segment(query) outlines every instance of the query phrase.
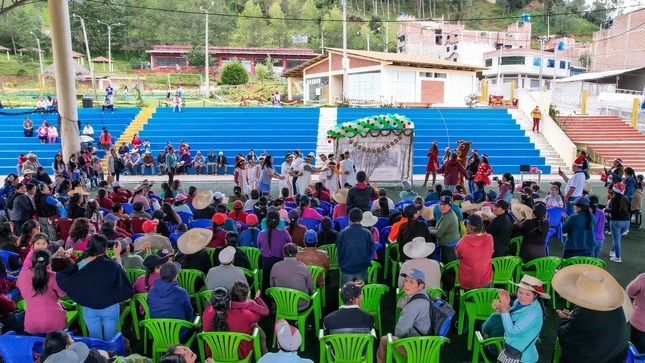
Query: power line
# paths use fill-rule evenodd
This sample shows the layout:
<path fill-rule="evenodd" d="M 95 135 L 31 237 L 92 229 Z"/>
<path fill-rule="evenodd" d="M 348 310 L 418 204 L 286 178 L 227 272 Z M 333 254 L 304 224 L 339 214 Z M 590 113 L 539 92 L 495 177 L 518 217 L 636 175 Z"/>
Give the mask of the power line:
<path fill-rule="evenodd" d="M 252 19 L 295 21 L 328 22 L 342 22 L 342 19 L 306 18 L 294 18 L 288 17 L 276 18 L 272 18 L 265 16 L 249 16 L 241 14 L 209 13 L 211 16 L 230 17 Z M 86 1 L 111 6 L 119 6 L 134 9 L 147 10 L 165 12 L 187 14 L 198 15 L 202 15 L 202 12 L 187 10 L 182 10 L 151 7 L 138 5 L 124 4 L 113 2 L 107 4 L 102 0 L 84 0 Z M 643 5 L 627 5 L 625 6 L 615 7 L 611 8 L 560 13 L 538 14 L 532 14 L 533 17 L 554 16 L 578 15 L 599 12 L 606 12 L 642 6 Z M 502 20 L 509 20 L 521 18 L 519 16 L 510 16 L 479 18 L 474 18 L 447 20 L 431 20 L 437 22 L 443 22 L 458 21 L 462 22 L 473 21 Z M 399 20 L 387 20 L 381 19 L 380 23 L 403 23 L 424 21 L 419 19 Z M 348 19 L 347 22 L 365 22 L 364 20 Z"/>

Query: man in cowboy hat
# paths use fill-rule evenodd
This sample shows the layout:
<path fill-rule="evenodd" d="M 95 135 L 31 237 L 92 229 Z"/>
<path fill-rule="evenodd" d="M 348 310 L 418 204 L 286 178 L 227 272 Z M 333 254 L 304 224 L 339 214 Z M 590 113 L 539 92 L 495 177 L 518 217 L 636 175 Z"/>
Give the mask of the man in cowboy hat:
<path fill-rule="evenodd" d="M 558 330 L 558 337 L 561 350 L 560 363 L 581 362 L 614 363 L 624 362 L 627 356 L 628 340 L 626 320 L 631 316 L 632 307 L 629 298 L 621 286 L 610 273 L 601 268 L 591 265 L 582 264 L 567 266 L 556 273 L 552 281 L 552 286 L 560 296 L 576 305 L 574 311 L 562 310 L 556 311 L 563 321 Z"/>
<path fill-rule="evenodd" d="M 213 231 L 209 229 L 201 228 L 193 228 L 182 234 L 177 241 L 177 248 L 179 252 L 176 256 L 175 260 L 180 263 L 186 269 L 195 269 L 207 274 L 212 265 L 211 259 L 209 253 L 204 249 L 212 239 Z"/>
<path fill-rule="evenodd" d="M 155 159 L 151 154 L 151 153 L 149 149 L 147 149 L 144 154 L 144 155 L 141 167 L 142 169 L 141 173 L 144 175 L 147 168 L 151 170 L 151 175 L 155 175 Z"/>
<path fill-rule="evenodd" d="M 412 241 L 404 245 L 403 251 L 410 259 L 403 263 L 401 267 L 401 271 L 408 271 L 414 268 L 421 270 L 426 275 L 426 287 L 439 288 L 441 280 L 441 269 L 440 265 L 436 260 L 426 258 L 434 252 L 435 248 L 435 244 L 431 242 L 427 242 L 423 237 L 417 237 L 412 239 Z M 398 283 L 398 288 L 403 289 L 404 278 L 399 276 Z"/>
<path fill-rule="evenodd" d="M 24 174 L 24 170 L 33 170 L 34 172 L 41 166 L 40 162 L 38 162 L 36 154 L 35 155 L 32 151 L 26 155 L 27 159 L 27 161 L 22 164 L 23 175 Z"/>
<path fill-rule="evenodd" d="M 489 215 L 482 213 L 481 216 L 485 224 L 485 231 L 491 235 L 492 235 L 494 242 L 494 251 L 493 258 L 498 257 L 506 256 L 508 251 L 508 245 L 512 236 L 513 223 L 514 223 L 512 218 L 508 213 L 509 207 L 510 207 L 509 203 L 503 200 L 499 200 L 494 203 L 493 212 L 496 217 L 492 220 Z"/>
<path fill-rule="evenodd" d="M 375 321 L 374 315 L 360 309 L 363 294 L 362 291 L 363 284 L 359 282 L 347 282 L 340 290 L 340 297 L 343 303 L 338 310 L 331 313 L 324 318 L 323 327 L 326 334 L 369 334 L 374 327 Z"/>
<path fill-rule="evenodd" d="M 203 191 L 198 191 L 193 199 L 192 204 L 195 210 L 193 215 L 194 219 L 211 219 L 216 212 L 215 207 L 213 200 L 213 194 L 212 190 L 201 190 Z"/>
<path fill-rule="evenodd" d="M 467 233 L 462 237 L 455 247 L 455 252 L 457 257 L 460 261 L 458 273 L 458 281 L 463 289 L 468 290 L 479 288 L 488 287 L 492 280 L 492 266 L 491 261 L 494 249 L 493 237 L 483 230 L 483 218 L 476 214 L 472 214 L 466 220 L 466 229 Z"/>

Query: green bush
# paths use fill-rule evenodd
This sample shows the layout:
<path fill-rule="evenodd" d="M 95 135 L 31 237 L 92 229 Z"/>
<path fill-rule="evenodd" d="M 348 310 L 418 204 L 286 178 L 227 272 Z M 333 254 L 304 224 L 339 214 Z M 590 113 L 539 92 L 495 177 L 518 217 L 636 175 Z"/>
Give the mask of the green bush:
<path fill-rule="evenodd" d="M 248 83 L 249 78 L 246 70 L 240 62 L 235 61 L 226 65 L 222 70 L 220 79 L 222 84 L 229 85 L 237 85 L 244 84 Z"/>

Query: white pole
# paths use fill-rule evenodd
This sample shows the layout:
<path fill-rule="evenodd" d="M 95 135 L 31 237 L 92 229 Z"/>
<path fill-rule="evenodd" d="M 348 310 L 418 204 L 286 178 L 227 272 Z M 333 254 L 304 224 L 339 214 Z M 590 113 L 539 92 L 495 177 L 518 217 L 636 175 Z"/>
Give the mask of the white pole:
<path fill-rule="evenodd" d="M 370 51 L 370 32 L 368 31 L 367 35 L 366 33 L 367 41 L 367 51 Z"/>
<path fill-rule="evenodd" d="M 209 12 L 210 7 L 214 5 L 214 2 L 211 2 L 209 7 L 205 9 L 203 6 L 199 9 L 205 13 L 205 51 L 204 49 L 205 55 L 205 91 L 204 89 L 205 98 L 209 97 L 210 90 L 209 73 L 209 20 L 209 16 L 208 10 Z"/>
<path fill-rule="evenodd" d="M 390 15 L 389 0 L 387 0 L 387 15 L 386 30 L 386 34 L 385 47 L 384 52 L 389 52 L 389 25 Z"/>
<path fill-rule="evenodd" d="M 40 74 L 41 90 L 44 89 L 44 82 L 45 84 L 44 75 L 43 61 L 41 47 L 39 38 L 32 31 L 31 34 L 35 37 L 37 42 L 38 56 L 39 60 Z M 41 95 L 42 97 L 42 93 L 41 91 Z"/>
<path fill-rule="evenodd" d="M 92 84 L 92 87 L 94 91 L 94 99 L 97 99 L 96 84 L 95 76 L 94 71 L 94 65 L 91 59 L 90 51 L 89 46 L 87 34 L 85 26 L 84 19 L 80 16 L 76 14 L 72 15 L 80 20 L 83 32 L 88 62 L 90 73 L 91 80 Z"/>
<path fill-rule="evenodd" d="M 68 160 L 72 153 L 78 154 L 80 147 L 80 137 L 78 125 L 78 114 L 75 93 L 75 80 L 72 54 L 71 34 L 69 20 L 68 0 L 48 0 L 48 7 L 51 24 L 51 35 L 54 61 L 57 78 L 56 81 L 56 92 L 59 103 L 59 113 L 61 129 L 60 131 L 63 155 L 63 160 Z"/>
<path fill-rule="evenodd" d="M 342 95 L 344 99 L 348 98 L 348 77 L 349 59 L 347 55 L 347 0 L 342 0 L 343 14 L 343 56 L 342 60 L 343 76 L 343 88 L 342 86 L 343 93 Z"/>
<path fill-rule="evenodd" d="M 107 26 L 108 30 L 108 58 L 109 62 L 108 65 L 108 69 L 111 73 L 113 71 L 113 67 L 111 53 L 111 28 L 114 26 L 118 26 L 123 25 L 120 23 L 110 24 L 103 22 L 99 20 L 98 23 L 102 24 Z"/>

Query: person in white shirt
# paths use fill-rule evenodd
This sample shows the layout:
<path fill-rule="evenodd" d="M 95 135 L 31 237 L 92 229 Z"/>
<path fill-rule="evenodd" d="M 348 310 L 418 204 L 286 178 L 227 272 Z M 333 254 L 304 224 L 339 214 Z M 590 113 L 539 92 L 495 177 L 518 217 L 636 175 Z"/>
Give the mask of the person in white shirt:
<path fill-rule="evenodd" d="M 293 154 L 287 154 L 284 161 L 281 166 L 280 175 L 286 179 L 279 180 L 279 188 L 280 192 L 283 188 L 289 188 L 289 196 L 293 196 L 293 187 L 291 181 L 291 176 L 292 178 L 291 172 L 293 169 L 291 165 L 293 161 Z"/>
<path fill-rule="evenodd" d="M 86 123 L 86 124 L 83 130 L 82 135 L 92 137 L 93 139 L 94 135 L 94 130 L 89 123 Z"/>
<path fill-rule="evenodd" d="M 568 215 L 574 215 L 573 206 L 576 198 L 582 196 L 586 180 L 585 174 L 582 170 L 583 161 L 582 157 L 578 157 L 573 164 L 572 169 L 574 173 L 571 177 L 567 177 L 561 169 L 559 169 L 558 173 L 564 180 L 567 183 L 564 192 L 564 200 L 565 206 Z"/>
<path fill-rule="evenodd" d="M 340 183 L 342 188 L 345 184 L 349 184 L 353 186 L 356 182 L 354 167 L 354 164 L 352 160 L 347 158 L 344 154 L 339 154 L 339 171 L 341 172 L 340 179 Z"/>
<path fill-rule="evenodd" d="M 304 188 L 302 191 L 298 190 L 297 183 L 298 178 L 299 180 L 301 165 L 305 162 L 302 158 L 299 150 L 295 150 L 293 154 L 293 160 L 292 165 L 291 163 L 293 177 L 292 182 L 292 191 L 293 195 L 297 194 L 300 192 L 304 192 Z"/>

